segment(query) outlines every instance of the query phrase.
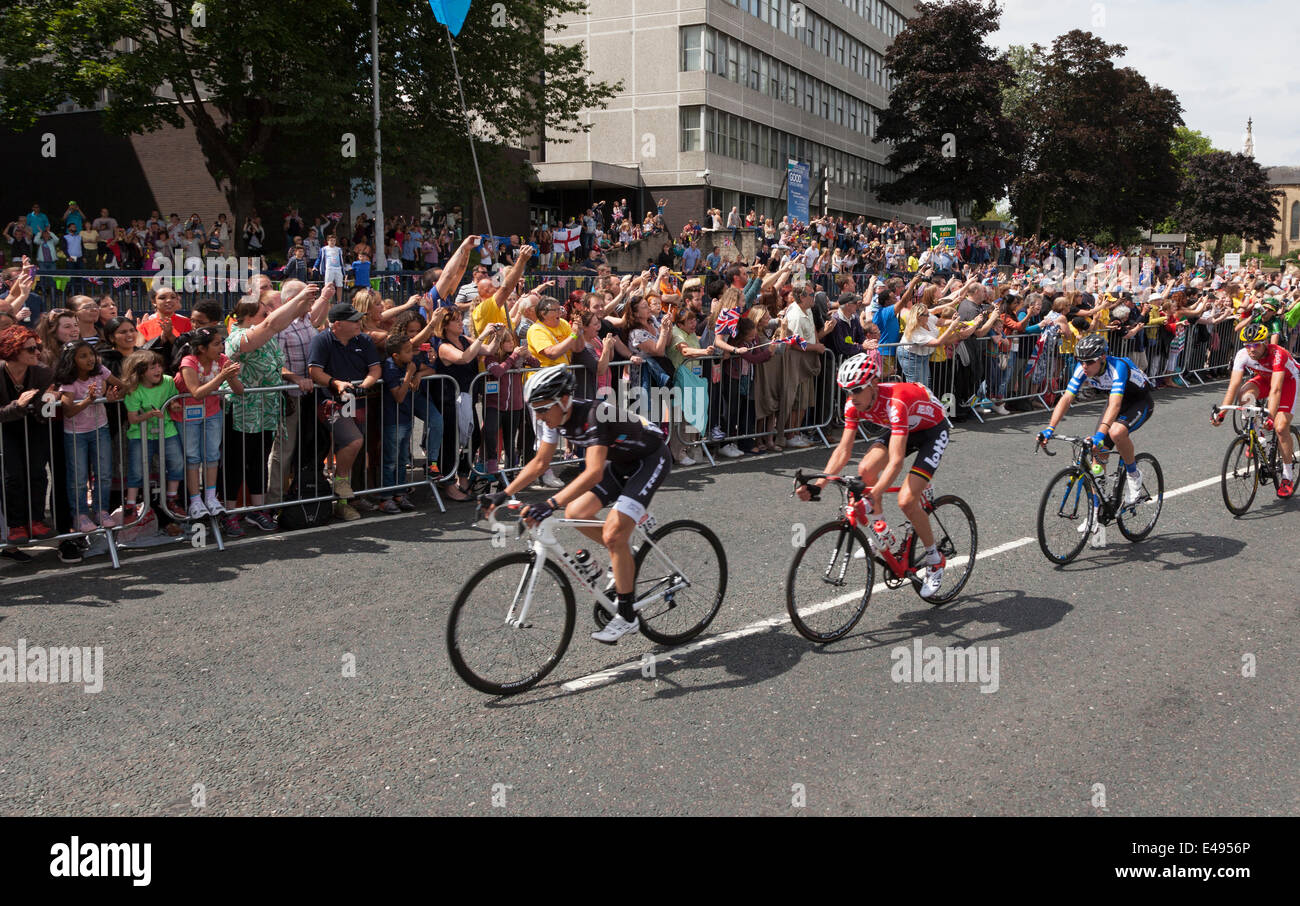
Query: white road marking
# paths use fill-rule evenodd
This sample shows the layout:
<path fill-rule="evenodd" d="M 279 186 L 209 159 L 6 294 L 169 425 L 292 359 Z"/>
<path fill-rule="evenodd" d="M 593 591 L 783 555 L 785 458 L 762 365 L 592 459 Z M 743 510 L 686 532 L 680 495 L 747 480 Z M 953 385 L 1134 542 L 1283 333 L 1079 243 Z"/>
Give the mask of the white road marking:
<path fill-rule="evenodd" d="M 764 619 L 740 628 L 704 638 L 656 657 L 675 662 L 684 656 L 721 643 L 761 632 L 791 622 L 787 614 Z M 624 674 L 639 672 L 642 668 L 642 660 L 637 660 L 572 680 L 560 686 L 564 692 L 577 692 L 608 684 Z M 976 553 L 976 561 L 1004 553 L 1036 542 L 1036 537 L 1023 537 Z M 809 615 L 837 607 L 859 598 L 862 592 L 854 591 L 823 602 L 809 609 Z M 1164 500 L 1220 483 L 1218 475 L 1164 493 Z M 884 583 L 879 583 L 872 588 L 872 596 L 887 589 Z M 962 557 L 951 560 L 949 566 L 962 566 L 968 558 Z"/>

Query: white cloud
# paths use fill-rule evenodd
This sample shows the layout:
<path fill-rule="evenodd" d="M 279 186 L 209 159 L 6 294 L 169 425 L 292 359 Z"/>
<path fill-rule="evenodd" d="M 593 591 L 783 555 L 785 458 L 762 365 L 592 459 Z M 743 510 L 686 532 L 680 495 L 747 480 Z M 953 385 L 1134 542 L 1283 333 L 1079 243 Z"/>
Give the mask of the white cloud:
<path fill-rule="evenodd" d="M 1236 152 L 1242 148 L 1247 118 L 1252 118 L 1257 160 L 1264 165 L 1300 166 L 1300 82 L 1286 79 L 1300 71 L 1295 61 L 1300 41 L 1300 24 L 1294 0 L 1239 0 L 1230 4 L 1205 0 L 1004 0 L 1000 31 L 990 36 L 990 43 L 1002 50 L 1013 44 L 1050 46 L 1054 38 L 1075 28 L 1093 32 L 1101 39 L 1128 48 L 1120 63 L 1140 71 L 1148 80 L 1174 92 L 1181 102 L 1186 125 L 1207 135 L 1216 147 Z"/>

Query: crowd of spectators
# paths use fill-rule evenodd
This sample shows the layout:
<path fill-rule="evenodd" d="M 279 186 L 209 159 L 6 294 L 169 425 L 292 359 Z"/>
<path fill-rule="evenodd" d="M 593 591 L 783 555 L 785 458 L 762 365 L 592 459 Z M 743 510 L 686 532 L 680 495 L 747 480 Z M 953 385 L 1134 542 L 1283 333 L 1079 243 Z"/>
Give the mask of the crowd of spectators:
<path fill-rule="evenodd" d="M 1116 250 L 961 230 L 955 248 L 929 248 L 924 226 L 824 218 L 803 226 L 733 212 L 733 227 L 760 232 L 759 254 L 747 262 L 712 251 L 683 268 L 686 253 L 721 212 L 684 228 L 685 250 L 666 239 L 662 258 L 640 272 L 619 274 L 597 263 L 582 289 L 564 294 L 553 280 L 526 287 L 522 277 L 546 253 L 544 241 L 511 243 L 508 255 L 475 234 L 448 248 L 440 232 L 438 261 L 421 273 L 421 292 L 401 302 L 364 287 L 343 302 L 332 261 L 273 280 L 259 275 L 230 313 L 209 299 L 182 314 L 177 291 L 159 284 L 146 314 L 120 310 L 111 294 L 72 297 L 65 308 L 37 304 L 34 259 L 6 269 L 0 305 L 0 436 L 4 445 L 4 558 L 29 560 L 23 543 L 54 538 L 65 563 L 81 558 L 86 535 L 136 525 L 148 509 L 166 530 L 211 517 L 227 536 L 275 528 L 287 502 L 303 497 L 323 469 L 336 518 L 355 521 L 366 511 L 398 512 L 416 506 L 405 485 L 433 479 L 451 501 L 471 500 L 476 485 L 529 458 L 534 437 L 523 403 L 523 383 L 531 368 L 561 363 L 575 367 L 581 395 L 620 394 L 624 406 L 641 390 L 642 412 L 667 428 L 676 462 L 691 465 L 704 449 L 731 459 L 811 444 L 836 424 L 835 369 L 838 359 L 876 349 L 888 374 L 954 393 L 960 420 L 978 406 L 999 414 L 1060 386 L 1079 336 L 1104 330 L 1116 348 L 1168 384 L 1212 364 L 1215 350 L 1234 348 L 1233 328 L 1251 318 L 1267 321 L 1283 345 L 1300 340 L 1300 273 L 1221 272 L 1207 267 L 1117 269 Z M 1078 256 L 1071 281 L 1044 268 L 1049 259 L 1071 250 Z M 158 494 L 142 496 L 153 457 Z M 556 488 L 561 479 L 548 471 L 541 483 Z M 323 248 L 339 248 L 335 229 Z M 602 242 L 599 223 L 588 254 Z"/>

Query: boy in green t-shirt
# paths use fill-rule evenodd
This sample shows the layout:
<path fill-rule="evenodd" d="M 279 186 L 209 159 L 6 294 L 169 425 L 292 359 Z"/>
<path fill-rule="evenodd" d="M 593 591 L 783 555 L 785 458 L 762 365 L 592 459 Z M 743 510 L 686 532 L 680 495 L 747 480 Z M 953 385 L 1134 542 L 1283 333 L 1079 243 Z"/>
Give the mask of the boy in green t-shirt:
<path fill-rule="evenodd" d="M 123 509 L 124 522 L 131 523 L 137 516 L 136 502 L 144 477 L 144 470 L 155 452 L 161 456 L 160 470 L 166 475 L 166 511 L 179 521 L 189 518 L 178 500 L 179 485 L 184 473 L 184 457 L 176 422 L 162 411 L 171 399 L 170 408 L 179 410 L 179 403 L 172 399 L 178 394 L 173 378 L 163 373 L 163 357 L 151 350 L 138 350 L 127 357 L 122 366 L 122 377 L 127 391 L 124 401 L 128 422 L 128 480 Z"/>

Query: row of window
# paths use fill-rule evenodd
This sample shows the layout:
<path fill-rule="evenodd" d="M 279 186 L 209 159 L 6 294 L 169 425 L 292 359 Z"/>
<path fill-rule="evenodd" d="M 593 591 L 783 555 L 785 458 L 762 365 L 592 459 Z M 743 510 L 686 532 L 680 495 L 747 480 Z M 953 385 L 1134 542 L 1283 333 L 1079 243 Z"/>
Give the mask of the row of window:
<path fill-rule="evenodd" d="M 892 81 L 878 53 L 808 9 L 798 0 L 725 0 L 788 35 L 798 38 L 811 49 L 888 89 L 892 87 Z M 840 0 L 844 5 L 854 10 L 892 40 L 906 24 L 906 19 L 880 0 Z"/>
<path fill-rule="evenodd" d="M 681 28 L 681 70 L 711 72 L 738 83 L 874 139 L 880 111 L 861 99 L 810 76 L 798 69 L 711 28 L 699 25 Z"/>
<path fill-rule="evenodd" d="M 789 158 L 810 162 L 815 175 L 823 167 L 829 168 L 829 178 L 833 182 L 853 190 L 872 192 L 879 184 L 894 180 L 894 174 L 881 164 L 819 144 L 768 126 L 708 107 L 694 106 L 680 109 L 681 152 L 702 151 L 778 170 L 784 169 Z"/>

